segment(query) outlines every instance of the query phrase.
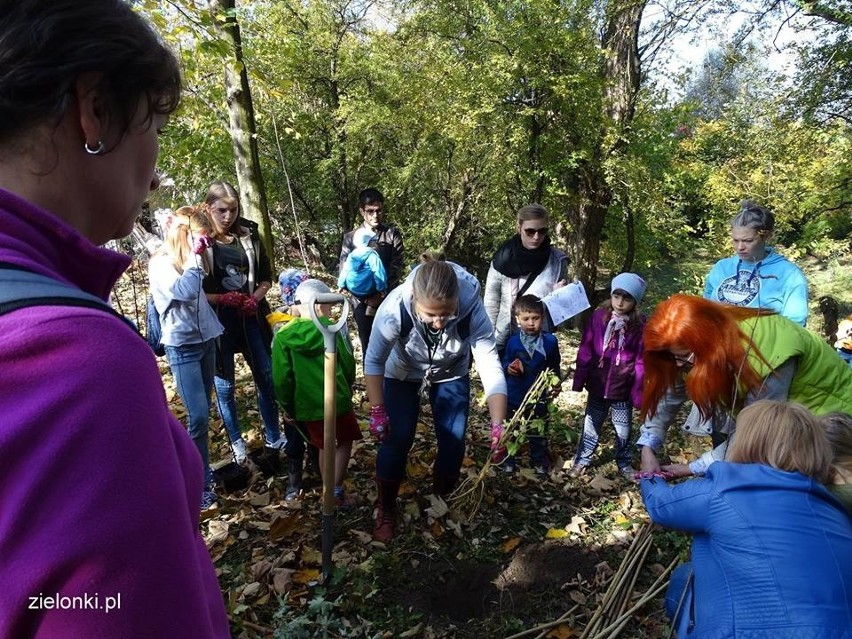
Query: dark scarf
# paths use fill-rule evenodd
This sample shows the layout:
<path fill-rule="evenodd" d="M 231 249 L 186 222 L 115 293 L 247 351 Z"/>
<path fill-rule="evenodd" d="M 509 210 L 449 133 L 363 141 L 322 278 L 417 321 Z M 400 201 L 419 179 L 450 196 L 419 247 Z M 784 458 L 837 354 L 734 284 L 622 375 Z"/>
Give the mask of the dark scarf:
<path fill-rule="evenodd" d="M 512 278 L 518 278 L 540 273 L 545 267 L 550 257 L 551 251 L 550 237 L 546 237 L 538 249 L 530 249 L 524 248 L 519 234 L 515 234 L 500 246 L 495 252 L 492 260 L 494 268 L 503 275 Z"/>

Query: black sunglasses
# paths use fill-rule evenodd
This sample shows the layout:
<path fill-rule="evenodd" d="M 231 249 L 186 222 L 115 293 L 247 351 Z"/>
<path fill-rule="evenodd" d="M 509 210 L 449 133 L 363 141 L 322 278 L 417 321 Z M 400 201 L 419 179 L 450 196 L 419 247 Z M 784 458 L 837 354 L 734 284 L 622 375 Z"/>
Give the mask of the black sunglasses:
<path fill-rule="evenodd" d="M 533 237 L 537 235 L 541 235 L 544 236 L 548 234 L 548 227 L 541 227 L 539 228 L 524 228 L 523 230 L 524 234 L 528 237 Z"/>

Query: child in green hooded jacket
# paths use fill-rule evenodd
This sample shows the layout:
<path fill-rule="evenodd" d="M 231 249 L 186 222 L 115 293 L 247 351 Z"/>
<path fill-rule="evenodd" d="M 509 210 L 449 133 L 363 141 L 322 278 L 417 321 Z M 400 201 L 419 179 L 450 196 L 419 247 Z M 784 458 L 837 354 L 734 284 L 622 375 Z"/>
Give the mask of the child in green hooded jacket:
<path fill-rule="evenodd" d="M 295 420 L 301 434 L 320 450 L 320 467 L 323 468 L 324 380 L 324 344 L 323 335 L 310 318 L 310 307 L 319 293 L 330 293 L 329 287 L 319 280 L 309 279 L 298 285 L 295 296 L 299 316 L 289 322 L 275 334 L 272 347 L 272 369 L 274 390 L 281 408 Z M 355 378 L 355 363 L 348 335 L 342 332 L 337 334 L 336 407 L 337 411 L 334 490 L 336 505 L 340 507 L 354 506 L 356 501 L 353 495 L 346 496 L 343 485 L 354 441 L 363 439 L 353 409 L 351 387 Z M 297 496 L 301 489 L 301 460 L 289 460 L 289 481 L 287 497 Z M 329 324 L 330 305 L 318 304 L 315 310 L 321 322 Z"/>

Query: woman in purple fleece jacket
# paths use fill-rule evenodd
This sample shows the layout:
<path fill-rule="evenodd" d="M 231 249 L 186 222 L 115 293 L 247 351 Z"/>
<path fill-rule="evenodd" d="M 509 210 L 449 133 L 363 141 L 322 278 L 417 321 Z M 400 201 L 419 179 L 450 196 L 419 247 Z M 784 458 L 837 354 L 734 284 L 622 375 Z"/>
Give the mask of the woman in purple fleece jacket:
<path fill-rule="evenodd" d="M 198 522 L 203 477 L 201 457 L 180 423 L 170 413 L 153 353 L 129 325 L 102 308 L 40 305 L 0 314 L 0 633 L 2 639 L 26 637 L 230 637 L 223 600 Z M 0 0 L 0 259 L 6 271 L 31 271 L 105 301 L 130 259 L 97 246 L 129 234 L 148 191 L 156 187 L 157 134 L 178 104 L 181 84 L 177 61 L 147 24 L 123 0 Z"/>

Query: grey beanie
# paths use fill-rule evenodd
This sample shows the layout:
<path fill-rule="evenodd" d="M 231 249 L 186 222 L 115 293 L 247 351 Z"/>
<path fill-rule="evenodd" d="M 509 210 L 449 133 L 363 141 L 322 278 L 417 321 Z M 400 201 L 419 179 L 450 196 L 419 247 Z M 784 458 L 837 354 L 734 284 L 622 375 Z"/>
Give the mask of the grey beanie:
<path fill-rule="evenodd" d="M 618 290 L 622 290 L 629 294 L 637 303 L 641 302 L 647 287 L 646 282 L 639 276 L 633 273 L 625 272 L 618 275 L 611 281 L 611 292 Z"/>

